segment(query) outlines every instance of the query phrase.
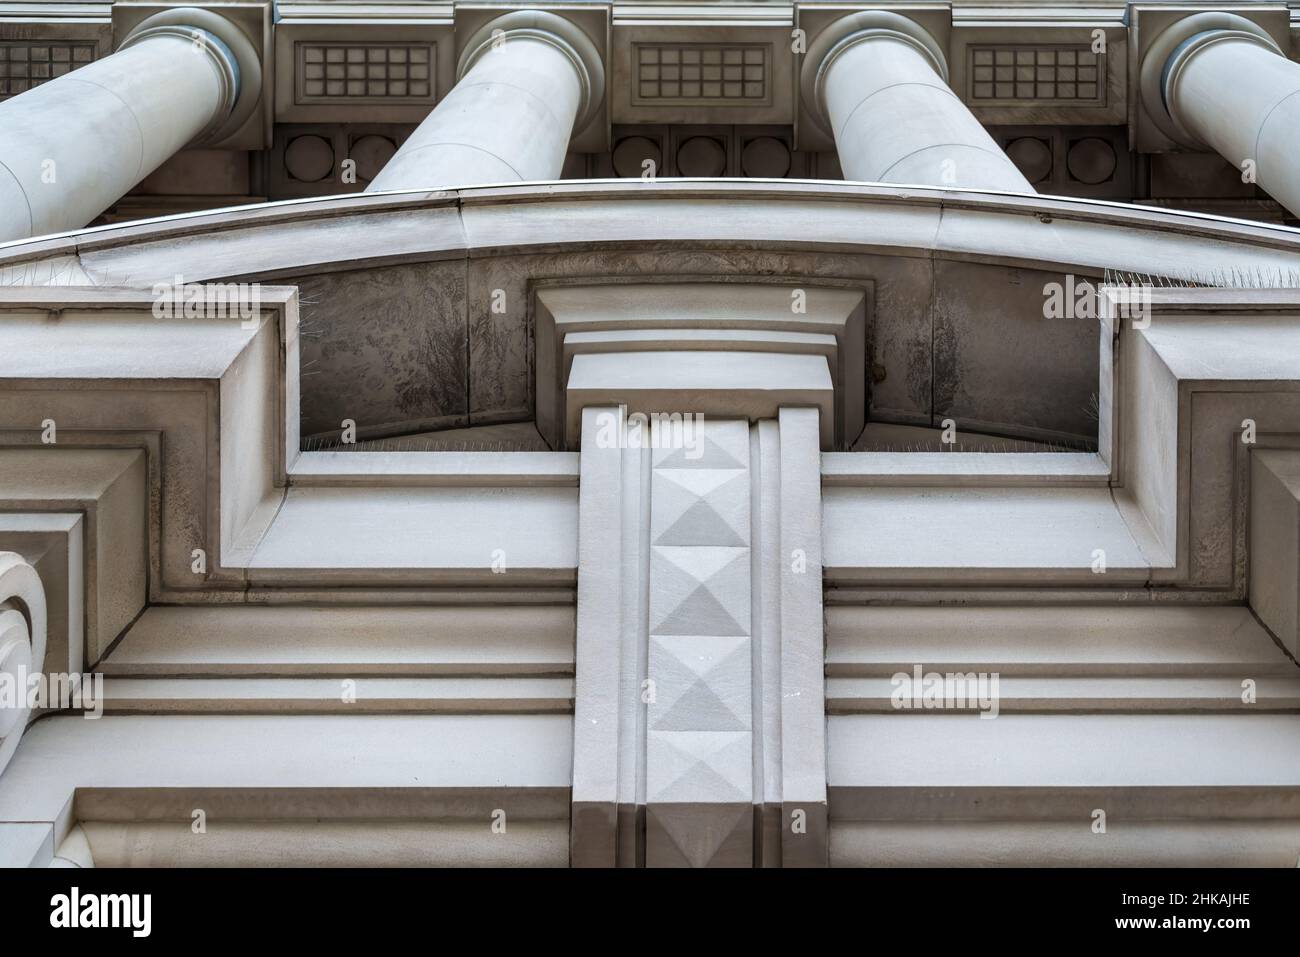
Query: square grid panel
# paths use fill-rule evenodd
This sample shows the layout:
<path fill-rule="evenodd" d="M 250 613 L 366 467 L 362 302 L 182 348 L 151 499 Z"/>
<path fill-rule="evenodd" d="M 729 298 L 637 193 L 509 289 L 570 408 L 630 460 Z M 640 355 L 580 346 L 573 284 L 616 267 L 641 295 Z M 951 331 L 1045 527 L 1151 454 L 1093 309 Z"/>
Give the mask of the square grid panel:
<path fill-rule="evenodd" d="M 348 99 L 431 99 L 433 92 L 433 47 L 429 44 L 390 44 L 298 43 L 298 102 L 329 101 Z"/>
<path fill-rule="evenodd" d="M 96 44 L 92 43 L 36 43 L 24 42 L 0 42 L 0 99 L 19 94 L 95 60 Z"/>
<path fill-rule="evenodd" d="M 643 103 L 715 101 L 742 104 L 763 103 L 769 98 L 769 47 L 765 44 L 662 44 L 644 43 L 635 45 L 636 81 L 636 100 Z"/>
<path fill-rule="evenodd" d="M 1105 75 L 1102 55 L 1095 53 L 1086 44 L 1068 47 L 1045 48 L 1020 46 L 973 47 L 967 52 L 971 73 L 969 86 L 972 101 L 1040 101 L 1079 103 L 1105 103 Z"/>

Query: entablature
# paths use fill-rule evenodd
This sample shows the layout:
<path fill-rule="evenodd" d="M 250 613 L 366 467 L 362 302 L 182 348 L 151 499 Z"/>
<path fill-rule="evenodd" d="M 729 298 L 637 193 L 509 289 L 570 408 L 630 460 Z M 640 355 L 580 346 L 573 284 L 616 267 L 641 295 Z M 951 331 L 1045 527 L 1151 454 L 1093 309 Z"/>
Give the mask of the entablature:
<path fill-rule="evenodd" d="M 1138 79 L 1149 47 L 1169 24 L 1199 11 L 1229 11 L 1261 26 L 1289 56 L 1300 48 L 1300 19 L 1281 3 L 1018 5 L 919 3 L 886 5 L 924 25 L 940 44 L 952 90 L 1040 192 L 1160 203 L 1281 221 L 1287 214 L 1216 155 L 1171 139 L 1145 108 Z M 523 4 L 306 2 L 277 4 L 215 4 L 240 21 L 260 55 L 263 95 L 255 116 L 220 144 L 179 154 L 106 214 L 109 221 L 237 203 L 363 190 L 456 82 L 463 45 L 486 20 Z M 833 143 L 808 116 L 798 88 L 806 49 L 828 23 L 851 12 L 886 8 L 859 3 L 611 3 L 534 4 L 527 8 L 553 10 L 579 25 L 601 53 L 608 91 L 598 116 L 574 137 L 562 177 L 641 177 L 650 162 L 654 175 L 833 179 L 843 176 Z M 112 53 L 142 17 L 177 4 L 0 2 L 0 101 Z"/>

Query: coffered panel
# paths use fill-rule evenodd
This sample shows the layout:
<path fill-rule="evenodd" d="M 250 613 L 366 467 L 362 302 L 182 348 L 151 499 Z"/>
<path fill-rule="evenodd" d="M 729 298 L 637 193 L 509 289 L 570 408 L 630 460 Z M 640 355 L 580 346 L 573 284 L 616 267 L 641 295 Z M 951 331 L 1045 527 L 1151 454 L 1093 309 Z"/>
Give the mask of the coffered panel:
<path fill-rule="evenodd" d="M 451 19 L 435 8 L 426 14 L 385 17 L 369 15 L 364 22 L 316 16 L 282 20 L 276 30 L 275 116 L 279 122 L 319 122 L 420 123 L 454 84 L 455 56 Z"/>
<path fill-rule="evenodd" d="M 1116 124 L 1124 122 L 1127 102 L 1127 70 L 1123 26 L 1100 20 L 1094 23 L 1065 25 L 1023 24 L 1017 29 L 1008 29 L 1006 25 L 955 22 L 951 46 L 951 85 L 980 121 L 988 124 Z"/>

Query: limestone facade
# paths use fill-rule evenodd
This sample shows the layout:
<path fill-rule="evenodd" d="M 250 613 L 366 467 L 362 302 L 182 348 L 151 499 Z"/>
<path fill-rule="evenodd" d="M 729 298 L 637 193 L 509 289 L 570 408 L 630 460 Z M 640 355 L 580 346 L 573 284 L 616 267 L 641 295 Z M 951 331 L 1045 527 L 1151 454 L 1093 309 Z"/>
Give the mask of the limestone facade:
<path fill-rule="evenodd" d="M 13 866 L 285 864 L 815 867 L 1002 864 L 1297 866 L 1300 841 L 1300 233 L 1291 10 L 1280 4 L 1023 5 L 800 3 L 347 4 L 0 3 L 0 780 L 0 863 Z"/>

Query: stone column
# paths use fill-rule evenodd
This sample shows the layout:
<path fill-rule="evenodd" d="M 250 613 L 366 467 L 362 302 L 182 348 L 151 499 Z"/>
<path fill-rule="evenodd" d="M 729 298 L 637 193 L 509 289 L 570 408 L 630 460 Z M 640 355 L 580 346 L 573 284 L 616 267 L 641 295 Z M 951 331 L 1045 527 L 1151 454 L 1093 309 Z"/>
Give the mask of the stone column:
<path fill-rule="evenodd" d="M 603 104 L 604 74 L 599 52 L 581 28 L 553 13 L 517 10 L 491 21 L 470 38 L 458 63 L 458 82 L 369 185 L 368 190 L 453 187 L 461 185 L 559 179 L 572 133 L 586 126 Z"/>
<path fill-rule="evenodd" d="M 941 48 L 928 31 L 906 17 L 882 10 L 847 15 L 823 30 L 810 45 L 801 73 L 801 94 L 806 108 L 834 139 L 846 180 L 967 187 L 1033 194 L 1034 189 L 947 84 L 947 63 Z"/>
<path fill-rule="evenodd" d="M 81 228 L 183 147 L 191 143 L 214 142 L 240 126 L 256 104 L 261 84 L 260 65 L 253 45 L 238 27 L 214 13 L 193 8 L 174 8 L 144 20 L 111 55 L 0 103 L 0 241 Z"/>
<path fill-rule="evenodd" d="M 1300 212 L 1300 63 L 1291 62 L 1263 28 L 1233 13 L 1207 12 L 1186 17 L 1166 29 L 1149 49 L 1142 63 L 1141 93 L 1148 112 L 1166 135 L 1184 146 L 1217 152 L 1244 172 L 1251 171 L 1260 185 L 1295 214 Z"/>

